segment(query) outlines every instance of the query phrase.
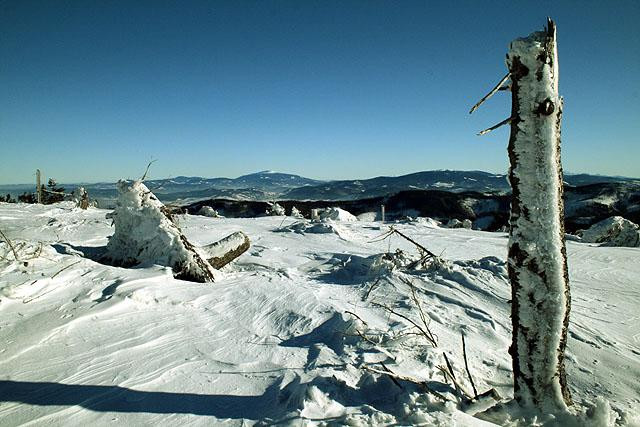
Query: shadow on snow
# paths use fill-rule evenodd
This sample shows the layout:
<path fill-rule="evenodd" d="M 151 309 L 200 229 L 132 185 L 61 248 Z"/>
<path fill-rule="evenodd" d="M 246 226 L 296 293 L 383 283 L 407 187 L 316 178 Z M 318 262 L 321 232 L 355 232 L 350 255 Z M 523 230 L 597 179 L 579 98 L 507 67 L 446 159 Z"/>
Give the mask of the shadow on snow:
<path fill-rule="evenodd" d="M 280 383 L 276 382 L 266 390 L 264 394 L 256 396 L 214 395 L 133 390 L 117 386 L 64 384 L 47 382 L 27 382 L 2 380 L 0 384 L 0 402 L 13 402 L 44 406 L 81 406 L 92 411 L 107 412 L 150 413 L 161 414 L 189 414 L 207 416 L 214 416 L 218 418 L 237 418 L 260 419 L 269 413 L 277 399 Z"/>

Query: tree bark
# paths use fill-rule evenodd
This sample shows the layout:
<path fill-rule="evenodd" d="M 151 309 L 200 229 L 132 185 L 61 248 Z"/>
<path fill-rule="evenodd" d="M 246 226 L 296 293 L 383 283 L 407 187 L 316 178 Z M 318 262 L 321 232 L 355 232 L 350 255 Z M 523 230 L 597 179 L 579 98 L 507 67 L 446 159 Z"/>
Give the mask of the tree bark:
<path fill-rule="evenodd" d="M 572 402 L 566 379 L 564 360 L 570 309 L 570 295 L 564 232 L 563 175 L 560 156 L 562 100 L 558 93 L 558 65 L 555 23 L 549 19 L 545 30 L 512 42 L 506 59 L 512 82 L 512 105 L 511 128 L 508 150 L 510 162 L 509 178 L 512 189 L 508 261 L 508 272 L 512 288 L 512 344 L 509 350 L 513 360 L 514 396 L 521 405 L 532 405 L 546 412 L 564 411 Z"/>

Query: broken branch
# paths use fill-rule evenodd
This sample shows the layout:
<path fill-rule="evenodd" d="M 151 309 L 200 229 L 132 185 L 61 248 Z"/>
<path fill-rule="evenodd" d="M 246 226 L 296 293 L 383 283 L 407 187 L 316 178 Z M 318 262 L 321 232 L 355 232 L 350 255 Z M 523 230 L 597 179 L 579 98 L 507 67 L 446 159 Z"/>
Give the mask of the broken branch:
<path fill-rule="evenodd" d="M 0 234 L 2 237 L 7 243 L 11 249 L 14 255 L 16 261 L 18 261 L 18 256 L 16 251 L 12 243 L 11 242 L 2 231 L 0 228 Z"/>
<path fill-rule="evenodd" d="M 478 393 L 473 380 L 468 364 L 467 356 L 466 351 L 465 337 L 464 333 L 461 333 L 462 339 L 463 355 L 465 364 L 465 368 L 471 384 L 474 394 L 474 398 L 478 398 Z"/>
<path fill-rule="evenodd" d="M 469 114 L 471 114 L 483 103 L 497 92 L 501 90 L 506 90 L 501 88 L 503 88 L 503 84 L 510 78 L 510 73 L 507 73 L 493 89 L 487 94 L 477 103 L 475 104 L 469 112 Z"/>
<path fill-rule="evenodd" d="M 477 134 L 477 136 L 481 136 L 486 134 L 498 128 L 507 124 L 509 124 L 513 121 L 513 117 L 510 117 L 506 119 L 491 127 L 481 131 Z"/>
<path fill-rule="evenodd" d="M 145 172 L 141 178 L 140 181 L 144 181 L 146 177 L 151 165 L 158 160 L 156 159 L 154 159 L 150 161 L 147 166 Z"/>
<path fill-rule="evenodd" d="M 394 233 L 397 234 L 412 243 L 422 251 L 428 255 L 433 258 L 437 258 L 437 256 L 426 248 L 413 240 L 393 227 L 390 227 L 390 233 Z"/>

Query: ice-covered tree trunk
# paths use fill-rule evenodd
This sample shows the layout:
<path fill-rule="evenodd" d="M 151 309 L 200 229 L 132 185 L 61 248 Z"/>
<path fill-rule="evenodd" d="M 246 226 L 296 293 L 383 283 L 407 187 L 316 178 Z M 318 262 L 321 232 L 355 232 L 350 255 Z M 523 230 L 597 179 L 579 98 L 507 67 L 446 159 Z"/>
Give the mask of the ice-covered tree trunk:
<path fill-rule="evenodd" d="M 106 257 L 112 262 L 118 265 L 129 266 L 148 263 L 162 265 L 171 267 L 176 278 L 200 282 L 214 282 L 214 270 L 200 250 L 189 242 L 174 222 L 166 208 L 141 181 L 119 181 L 117 185 L 118 195 L 117 205 L 112 217 L 115 225 L 115 234 L 109 238 Z"/>
<path fill-rule="evenodd" d="M 558 93 L 558 65 L 555 24 L 550 19 L 545 30 L 512 42 L 506 58 L 511 80 L 512 100 L 511 130 L 508 149 L 510 164 L 509 180 L 512 188 L 508 264 L 508 271 L 512 289 L 512 313 L 513 339 L 510 351 L 513 361 L 515 399 L 522 405 L 532 405 L 546 412 L 564 411 L 571 401 L 566 379 L 564 361 L 570 306 L 570 296 L 564 233 L 563 176 L 560 158 L 560 135 L 562 100 Z"/>

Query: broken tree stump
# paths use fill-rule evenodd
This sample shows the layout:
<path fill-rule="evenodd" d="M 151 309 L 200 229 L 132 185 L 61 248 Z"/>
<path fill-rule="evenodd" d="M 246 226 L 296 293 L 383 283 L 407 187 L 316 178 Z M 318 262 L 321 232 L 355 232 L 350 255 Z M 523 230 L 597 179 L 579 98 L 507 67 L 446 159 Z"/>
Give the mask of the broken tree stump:
<path fill-rule="evenodd" d="M 564 231 L 563 176 L 560 154 L 560 133 L 563 102 L 558 91 L 558 63 L 555 23 L 549 19 L 546 29 L 512 42 L 507 57 L 512 95 L 511 131 L 508 148 L 510 163 L 509 179 L 512 189 L 508 258 L 508 272 L 512 288 L 512 343 L 509 351 L 513 360 L 514 397 L 521 405 L 534 406 L 546 412 L 566 411 L 572 400 L 567 385 L 564 362 L 570 307 L 570 295 Z"/>
<path fill-rule="evenodd" d="M 214 282 L 216 267 L 220 268 L 247 250 L 249 243 L 248 238 L 244 235 L 242 250 L 236 245 L 235 233 L 216 243 L 215 267 L 207 260 L 209 251 L 195 246 L 186 238 L 174 221 L 171 213 L 141 181 L 119 181 L 117 185 L 118 199 L 116 208 L 111 216 L 114 222 L 115 232 L 109 239 L 105 258 L 113 264 L 125 267 L 148 264 L 156 264 L 171 267 L 175 278 L 199 282 Z"/>

